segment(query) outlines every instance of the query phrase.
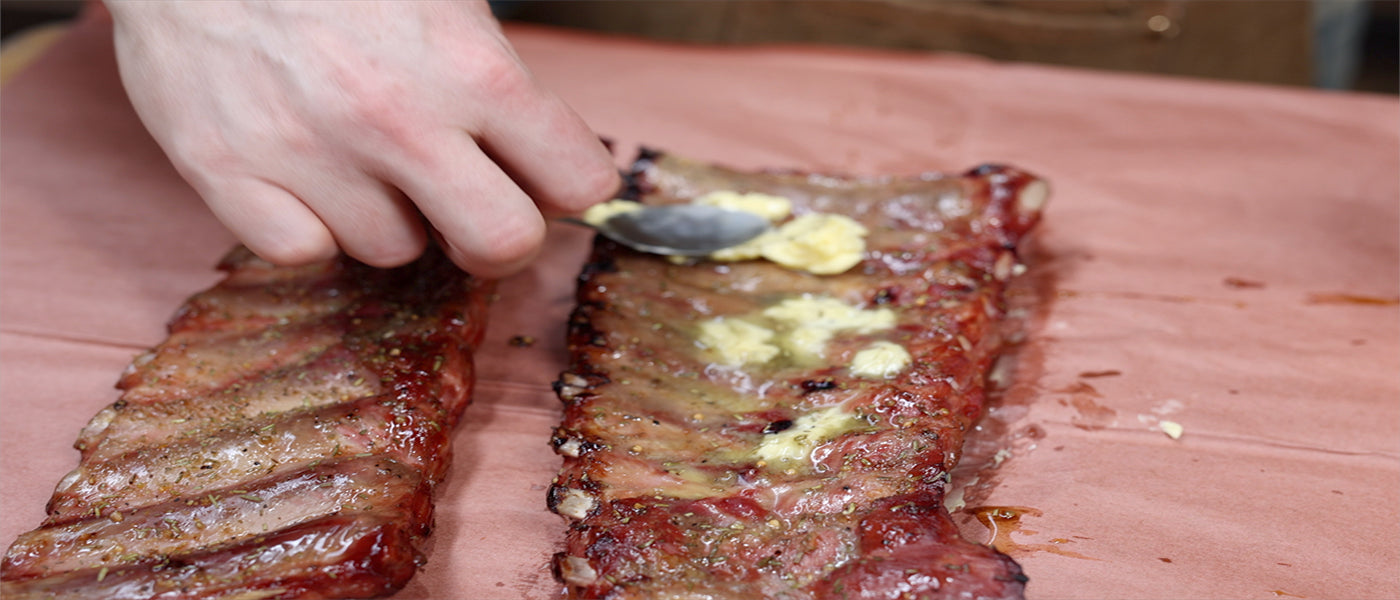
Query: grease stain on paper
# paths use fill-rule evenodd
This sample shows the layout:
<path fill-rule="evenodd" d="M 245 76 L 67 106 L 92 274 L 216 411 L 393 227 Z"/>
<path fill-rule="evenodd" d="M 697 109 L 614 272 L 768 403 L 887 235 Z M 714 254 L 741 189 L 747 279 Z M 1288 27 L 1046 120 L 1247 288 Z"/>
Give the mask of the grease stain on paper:
<path fill-rule="evenodd" d="M 1082 379 L 1087 379 L 1122 376 L 1122 372 L 1115 369 L 1106 369 L 1104 370 L 1084 371 L 1079 373 L 1078 377 Z"/>
<path fill-rule="evenodd" d="M 1400 297 L 1383 297 L 1337 292 L 1327 292 L 1325 293 L 1312 293 L 1308 295 L 1306 304 L 1339 304 L 1381 306 L 1395 306 L 1400 305 Z"/>
<path fill-rule="evenodd" d="M 1266 283 L 1259 281 L 1246 279 L 1240 277 L 1228 276 L 1222 282 L 1228 287 L 1239 289 L 1258 289 L 1266 287 Z"/>
<path fill-rule="evenodd" d="M 1063 388 L 1053 390 L 1057 393 L 1068 394 L 1070 399 L 1059 399 L 1062 405 L 1073 406 L 1078 414 L 1071 419 L 1071 424 L 1076 427 L 1088 431 L 1100 430 L 1113 426 L 1116 422 L 1117 415 L 1116 411 L 1095 401 L 1103 396 L 1096 388 L 1084 381 L 1078 381 Z"/>
<path fill-rule="evenodd" d="M 990 539 L 984 543 L 1009 556 L 1023 556 L 1037 552 L 1048 552 L 1066 557 L 1089 560 L 1102 560 L 1060 547 L 1073 541 L 1067 538 L 1055 538 L 1044 544 L 1030 544 L 1015 542 L 1011 535 L 1018 532 L 1031 535 L 1039 532 L 1024 529 L 1020 519 L 1024 515 L 1036 517 L 1042 516 L 1042 511 L 1031 507 L 1015 506 L 979 506 L 970 510 L 989 531 Z"/>
<path fill-rule="evenodd" d="M 1098 298 L 1132 300 L 1141 300 L 1180 304 L 1189 304 L 1196 303 L 1226 305 L 1240 309 L 1247 308 L 1247 304 L 1241 301 L 1205 298 L 1200 298 L 1191 296 L 1125 291 L 1092 291 L 1058 290 L 1056 296 L 1060 299 L 1089 298 Z"/>

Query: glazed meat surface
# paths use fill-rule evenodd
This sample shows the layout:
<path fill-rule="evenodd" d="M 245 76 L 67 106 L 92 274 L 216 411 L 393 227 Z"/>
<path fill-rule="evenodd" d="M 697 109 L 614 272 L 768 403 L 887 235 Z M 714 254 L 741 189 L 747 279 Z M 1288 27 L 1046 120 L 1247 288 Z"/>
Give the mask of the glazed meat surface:
<path fill-rule="evenodd" d="M 5 598 L 358 598 L 388 595 L 405 585 L 423 560 L 422 545 L 432 526 L 432 493 L 450 460 L 450 434 L 468 403 L 473 382 L 472 352 L 482 336 L 489 286 L 462 273 L 434 249 L 412 265 L 390 270 L 374 269 L 345 258 L 297 268 L 273 267 L 239 248 L 220 265 L 228 274 L 218 285 L 189 299 L 171 322 L 167 340 L 135 360 L 118 382 L 121 397 L 94 417 L 79 435 L 80 464 L 57 485 L 42 526 L 16 539 L 2 562 Z"/>
<path fill-rule="evenodd" d="M 548 496 L 549 507 L 570 521 L 564 551 L 555 556 L 555 570 L 572 598 L 1021 598 L 1026 579 L 1011 558 L 960 538 L 942 502 L 949 472 L 959 459 L 964 435 L 982 410 L 989 372 L 1003 343 L 1003 288 L 1019 270 L 1015 245 L 1037 221 L 1048 190 L 1040 180 L 1013 168 L 986 166 L 961 175 L 861 179 L 793 173 L 744 173 L 646 151 L 632 170 L 632 193 L 644 203 L 681 203 L 717 189 L 780 195 L 793 200 L 795 215 L 816 212 L 848 215 L 869 229 L 864 260 L 845 273 L 818 277 L 763 261 L 677 263 L 661 257 L 642 255 L 600 238 L 580 280 L 569 336 L 571 364 L 555 386 L 566 410 L 552 443 L 565 462 Z M 719 361 L 703 328 L 737 321 L 763 326 L 755 339 L 782 349 L 749 365 Z M 834 328 L 813 353 L 802 332 L 833 317 L 818 310 L 783 326 L 774 324 L 787 306 L 832 305 L 889 320 L 888 326 Z M 853 373 L 857 353 L 885 341 L 905 348 L 912 359 L 902 371 L 873 377 Z"/>

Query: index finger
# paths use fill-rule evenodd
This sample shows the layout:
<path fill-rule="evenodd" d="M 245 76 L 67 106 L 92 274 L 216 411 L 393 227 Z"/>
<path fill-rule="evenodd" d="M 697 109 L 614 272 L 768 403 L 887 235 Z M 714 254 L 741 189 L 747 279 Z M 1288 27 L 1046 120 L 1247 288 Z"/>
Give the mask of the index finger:
<path fill-rule="evenodd" d="M 492 104 L 477 124 L 476 140 L 482 148 L 534 201 L 544 213 L 575 213 L 613 196 L 621 186 L 621 179 L 609 151 L 581 117 L 559 97 L 539 86 L 525 71 L 512 74 L 494 92 L 502 97 L 502 102 Z"/>
<path fill-rule="evenodd" d="M 521 269 L 532 259 L 543 243 L 545 227 L 544 220 L 529 196 L 480 149 L 465 131 L 447 130 L 425 141 L 421 160 L 397 172 L 394 183 L 409 196 L 437 233 L 443 249 L 456 264 L 474 275 L 487 278 L 503 277 Z"/>

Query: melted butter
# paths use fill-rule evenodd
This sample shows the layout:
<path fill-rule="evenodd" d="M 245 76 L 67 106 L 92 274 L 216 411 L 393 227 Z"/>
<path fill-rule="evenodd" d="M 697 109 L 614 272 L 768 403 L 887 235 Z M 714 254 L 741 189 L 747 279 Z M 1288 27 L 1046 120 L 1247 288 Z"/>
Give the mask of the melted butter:
<path fill-rule="evenodd" d="M 1022 530 L 1021 516 L 1026 515 L 1037 517 L 1042 516 L 1042 512 L 1034 508 L 1015 506 L 979 506 L 971 509 L 977 520 L 989 529 L 991 539 L 986 544 L 1005 554 L 1015 557 L 1028 555 L 1034 552 L 1043 551 L 1067 557 L 1091 560 L 1101 560 L 1062 548 L 1055 544 L 1022 544 L 1014 541 L 1010 535 Z M 1056 538 L 1061 543 L 1069 541 L 1062 538 Z M 1023 530 L 1028 534 L 1035 534 L 1035 531 Z"/>
<path fill-rule="evenodd" d="M 787 333 L 782 340 L 783 348 L 795 357 L 810 360 L 824 356 L 826 343 L 833 337 L 835 330 L 821 327 L 800 327 Z"/>
<path fill-rule="evenodd" d="M 681 499 L 697 499 L 723 495 L 732 491 L 731 487 L 700 470 L 691 467 L 668 464 L 665 469 L 666 475 L 658 477 L 652 482 L 653 486 L 645 495 L 663 495 L 667 497 Z"/>
<path fill-rule="evenodd" d="M 867 229 L 853 219 L 842 215 L 816 213 L 799 216 L 745 243 L 713 253 L 709 257 L 717 261 L 741 261 L 762 258 L 788 268 L 820 275 L 838 274 L 848 270 L 864 258 Z M 753 213 L 775 223 L 788 218 L 792 210 L 792 203 L 788 198 L 760 193 L 743 193 L 722 190 L 709 193 L 696 199 L 694 203 Z"/>
<path fill-rule="evenodd" d="M 779 342 L 794 358 L 805 362 L 824 357 L 826 344 L 837 333 L 849 331 L 859 334 L 869 334 L 894 328 L 895 313 L 888 308 L 868 310 L 858 308 L 831 297 L 805 295 L 795 298 L 791 298 L 764 310 L 762 314 L 787 331 Z"/>
<path fill-rule="evenodd" d="M 911 361 L 910 353 L 900 345 L 887 341 L 878 341 L 857 353 L 853 358 L 850 369 L 853 374 L 862 377 L 880 379 L 892 377 L 907 368 Z"/>
<path fill-rule="evenodd" d="M 807 214 L 796 218 L 776 229 L 749 242 L 759 246 L 759 253 L 761 257 L 790 269 L 805 271 L 820 275 L 829 275 L 843 273 L 859 263 L 864 258 L 866 228 L 847 216 L 830 214 Z"/>
<path fill-rule="evenodd" d="M 779 347 L 769 342 L 776 336 L 774 331 L 743 319 L 720 317 L 701 322 L 698 343 L 717 355 L 720 363 L 729 366 L 740 366 L 748 364 L 762 364 L 771 360 L 780 353 Z"/>
<path fill-rule="evenodd" d="M 709 193 L 695 199 L 692 203 L 754 213 L 772 222 L 777 222 L 787 218 L 791 214 L 792 204 L 788 198 L 767 194 L 753 192 L 747 193 L 741 193 L 733 191 L 723 190 Z"/>
<path fill-rule="evenodd" d="M 852 430 L 864 423 L 861 419 L 839 406 L 835 406 L 802 416 L 795 420 L 790 428 L 780 432 L 766 435 L 754 451 L 755 457 L 774 465 L 804 461 L 810 463 L 812 451 L 819 445 L 831 440 L 844 433 Z"/>
<path fill-rule="evenodd" d="M 728 366 L 761 365 L 769 362 L 784 353 L 792 362 L 814 364 L 824 358 L 827 344 L 836 334 L 846 332 L 869 334 L 892 329 L 896 320 L 894 312 L 888 308 L 868 310 L 849 305 L 833 297 L 803 295 L 787 299 L 756 314 L 737 317 L 718 317 L 700 323 L 697 339 L 700 345 L 714 354 L 719 363 Z M 866 357 L 871 369 L 887 369 L 898 360 L 894 350 L 886 349 Z M 886 342 L 901 352 L 902 347 Z M 904 351 L 906 365 L 909 354 Z"/>
<path fill-rule="evenodd" d="M 775 231 L 767 231 L 746 242 L 711 253 L 709 259 L 724 262 L 733 262 L 757 259 L 762 257 L 764 245 L 775 236 Z"/>
<path fill-rule="evenodd" d="M 865 252 L 865 240 L 868 230 L 858 222 L 843 215 L 816 213 L 799 216 L 742 244 L 712 253 L 710 259 L 725 262 L 765 259 L 787 268 L 822 275 L 831 275 L 845 272 L 863 260 Z M 744 193 L 722 190 L 708 193 L 693 200 L 694 204 L 707 205 L 756 214 L 775 224 L 789 218 L 793 203 L 788 198 L 760 193 Z M 619 214 L 638 210 L 643 206 L 638 202 L 616 199 L 589 207 L 583 214 L 581 220 L 596 226 Z"/>
<path fill-rule="evenodd" d="M 581 217 L 583 221 L 595 226 L 600 225 L 616 215 L 639 210 L 644 206 L 637 202 L 618 199 L 607 201 L 592 206 L 586 210 Z"/>
<path fill-rule="evenodd" d="M 833 330 L 853 330 L 858 333 L 867 334 L 892 328 L 895 323 L 894 312 L 888 308 L 880 308 L 872 310 L 860 309 L 833 297 L 805 294 L 798 297 L 787 299 L 764 310 L 762 315 L 775 320 L 793 326 L 801 325 L 809 327 Z"/>

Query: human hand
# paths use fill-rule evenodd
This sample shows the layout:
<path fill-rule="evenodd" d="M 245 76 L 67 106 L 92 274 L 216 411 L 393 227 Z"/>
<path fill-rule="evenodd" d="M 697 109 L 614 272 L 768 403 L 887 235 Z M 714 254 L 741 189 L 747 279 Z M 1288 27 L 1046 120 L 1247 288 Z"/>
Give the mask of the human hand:
<path fill-rule="evenodd" d="M 143 123 L 217 217 L 251 250 L 274 263 L 295 264 L 331 257 L 338 247 L 366 264 L 388 267 L 406 263 L 420 254 L 431 231 L 455 263 L 480 277 L 500 277 L 524 267 L 543 243 L 546 215 L 574 213 L 613 194 L 621 183 L 606 148 L 570 108 L 534 80 L 511 49 L 485 2 L 110 2 L 115 25 L 115 41 L 123 83 Z"/>

